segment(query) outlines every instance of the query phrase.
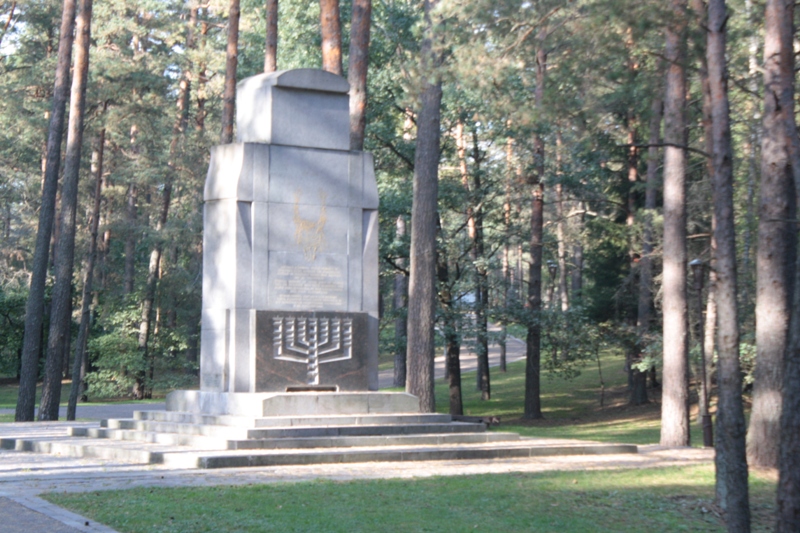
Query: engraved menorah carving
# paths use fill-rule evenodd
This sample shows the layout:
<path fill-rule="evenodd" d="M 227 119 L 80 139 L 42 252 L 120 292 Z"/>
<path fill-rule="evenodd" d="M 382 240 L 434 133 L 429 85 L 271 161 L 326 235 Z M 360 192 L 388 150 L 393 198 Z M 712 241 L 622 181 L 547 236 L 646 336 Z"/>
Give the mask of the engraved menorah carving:
<path fill-rule="evenodd" d="M 319 385 L 319 366 L 323 364 L 352 359 L 352 319 L 328 318 L 276 317 L 272 320 L 273 328 L 274 359 L 292 362 L 303 363 L 307 365 L 307 385 Z"/>

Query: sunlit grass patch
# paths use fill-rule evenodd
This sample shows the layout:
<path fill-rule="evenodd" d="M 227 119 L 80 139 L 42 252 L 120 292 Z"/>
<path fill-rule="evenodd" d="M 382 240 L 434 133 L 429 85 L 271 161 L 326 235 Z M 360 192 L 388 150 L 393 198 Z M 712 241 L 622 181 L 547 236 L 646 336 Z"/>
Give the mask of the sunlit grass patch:
<path fill-rule="evenodd" d="M 714 469 L 708 465 L 680 468 L 608 471 L 556 472 L 443 477 L 409 480 L 330 481 L 268 484 L 257 486 L 186 488 L 141 488 L 124 491 L 46 494 L 44 498 L 126 533 L 143 532 L 306 532 L 441 531 L 454 532 L 479 531 L 502 532 L 585 532 L 608 531 L 622 532 L 725 531 L 713 500 Z M 753 531 L 770 531 L 774 483 L 756 478 L 750 482 L 755 511 Z"/>

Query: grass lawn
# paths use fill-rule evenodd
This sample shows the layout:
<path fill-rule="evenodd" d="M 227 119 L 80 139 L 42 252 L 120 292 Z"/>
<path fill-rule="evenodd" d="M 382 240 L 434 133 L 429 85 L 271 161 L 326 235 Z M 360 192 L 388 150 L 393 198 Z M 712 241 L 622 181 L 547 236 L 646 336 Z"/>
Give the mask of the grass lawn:
<path fill-rule="evenodd" d="M 477 416 L 493 415 L 501 418 L 501 425 L 495 429 L 518 432 L 523 435 L 559 438 L 572 438 L 636 444 L 658 443 L 660 430 L 660 389 L 648 389 L 651 403 L 641 406 L 627 406 L 627 376 L 623 369 L 624 356 L 607 350 L 601 356 L 601 365 L 605 386 L 602 407 L 600 403 L 601 393 L 599 373 L 596 362 L 584 368 L 579 376 L 571 380 L 542 375 L 541 384 L 542 391 L 541 398 L 544 419 L 532 421 L 522 419 L 525 378 L 523 360 L 510 364 L 506 373 L 501 373 L 496 367 L 490 370 L 492 395 L 490 401 L 482 401 L 476 389 L 474 372 L 464 374 L 462 380 L 462 395 L 465 414 Z M 449 411 L 448 386 L 443 379 L 436 383 L 436 410 L 445 413 Z M 693 405 L 692 434 L 694 445 L 702 445 L 702 430 L 696 418 L 696 405 Z"/>
<path fill-rule="evenodd" d="M 614 471 L 558 472 L 442 477 L 413 480 L 326 481 L 195 488 L 139 488 L 131 490 L 82 493 L 52 493 L 44 495 L 45 499 L 126 533 L 163 532 L 456 532 L 477 531 L 504 532 L 674 532 L 679 531 L 702 532 L 725 531 L 712 502 L 714 478 L 712 466 Z M 770 531 L 775 484 L 753 476 L 751 483 L 751 499 L 754 511 L 754 531 Z"/>

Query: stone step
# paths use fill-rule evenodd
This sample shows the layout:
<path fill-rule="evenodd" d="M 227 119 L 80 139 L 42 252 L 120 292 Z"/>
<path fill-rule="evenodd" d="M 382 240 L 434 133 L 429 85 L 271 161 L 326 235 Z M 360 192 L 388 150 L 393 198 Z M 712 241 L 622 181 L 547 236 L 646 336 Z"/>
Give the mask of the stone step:
<path fill-rule="evenodd" d="M 456 435 L 444 435 L 438 444 L 413 444 L 393 445 L 383 443 L 379 446 L 337 447 L 306 449 L 228 450 L 193 448 L 157 443 L 90 438 L 46 437 L 33 439 L 7 438 L 0 440 L 0 448 L 83 458 L 98 458 L 110 461 L 146 464 L 162 464 L 176 468 L 219 468 L 386 461 L 407 461 L 511 458 L 562 455 L 637 453 L 636 446 L 525 438 L 514 441 L 463 443 L 448 443 L 447 439 Z M 479 436 L 487 438 L 495 432 L 489 432 Z"/>
<path fill-rule="evenodd" d="M 106 439 L 73 439 L 60 437 L 28 439 L 22 438 L 7 438 L 0 440 L 0 448 L 19 451 L 41 453 L 65 457 L 84 458 L 95 458 L 118 462 L 145 464 L 158 464 L 163 463 L 163 453 L 168 452 L 176 452 L 181 449 L 171 446 L 165 446 L 140 442 L 132 443 L 123 443 Z M 209 452 L 214 450 L 205 450 Z"/>
<path fill-rule="evenodd" d="M 429 433 L 446 433 L 479 432 L 485 431 L 485 425 L 465 422 L 351 425 L 305 426 L 254 428 L 249 429 L 230 426 L 195 424 L 128 419 L 110 419 L 101 421 L 101 426 L 110 429 L 136 430 L 140 431 L 204 436 L 237 440 L 300 437 L 390 435 L 399 435 Z M 73 433 L 75 437 L 81 433 Z"/>
<path fill-rule="evenodd" d="M 519 439 L 519 434 L 496 432 L 461 433 L 394 435 L 349 436 L 295 437 L 236 440 L 181 434 L 105 428 L 76 428 L 71 431 L 69 435 L 100 439 L 108 439 L 122 441 L 134 441 L 177 446 L 188 446 L 198 448 L 227 450 L 246 449 L 294 449 L 372 446 L 464 444 L 515 441 Z"/>
<path fill-rule="evenodd" d="M 537 457 L 560 455 L 588 455 L 637 453 L 637 447 L 633 445 L 624 445 L 595 443 L 551 445 L 544 445 L 527 442 L 509 444 L 477 445 L 460 445 L 422 446 L 413 447 L 401 446 L 374 448 L 361 448 L 314 450 L 250 451 L 183 453 L 166 453 L 161 457 L 164 464 L 175 467 L 208 469 L 340 463 L 417 461 L 440 460 L 466 460 Z"/>
<path fill-rule="evenodd" d="M 135 411 L 132 417 L 137 420 L 160 422 L 170 422 L 191 424 L 233 426 L 251 428 L 303 426 L 327 426 L 424 423 L 448 423 L 452 421 L 451 416 L 446 414 L 428 413 L 367 414 L 363 415 L 318 415 L 296 416 L 279 416 L 255 418 L 225 415 L 206 415 L 188 412 L 156 411 Z"/>

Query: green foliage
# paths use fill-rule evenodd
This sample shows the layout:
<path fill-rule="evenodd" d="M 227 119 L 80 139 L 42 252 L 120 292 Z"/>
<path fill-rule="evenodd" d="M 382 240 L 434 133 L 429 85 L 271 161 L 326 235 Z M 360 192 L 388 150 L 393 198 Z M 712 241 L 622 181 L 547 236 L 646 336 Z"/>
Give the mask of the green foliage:
<path fill-rule="evenodd" d="M 24 332 L 24 318 L 27 293 L 20 290 L 0 290 L 0 338 L 2 342 L 0 346 L 0 375 L 16 376 L 19 368 Z"/>
<path fill-rule="evenodd" d="M 143 374 L 146 369 L 146 362 L 139 350 L 137 341 L 138 329 L 138 316 L 136 307 L 131 307 L 112 314 L 104 321 L 106 332 L 95 336 L 89 342 L 87 347 L 91 363 L 95 370 L 87 374 L 86 379 L 88 387 L 87 395 L 94 397 L 123 397 L 129 395 L 134 385 L 137 374 Z"/>
<path fill-rule="evenodd" d="M 579 308 L 574 308 L 566 312 L 556 311 L 551 309 L 544 311 L 540 314 L 540 324 L 542 335 L 542 366 L 550 379 L 557 378 L 570 380 L 579 376 L 582 368 L 594 362 L 597 354 L 604 344 L 604 338 L 601 330 L 596 324 L 589 320 L 583 310 Z"/>

